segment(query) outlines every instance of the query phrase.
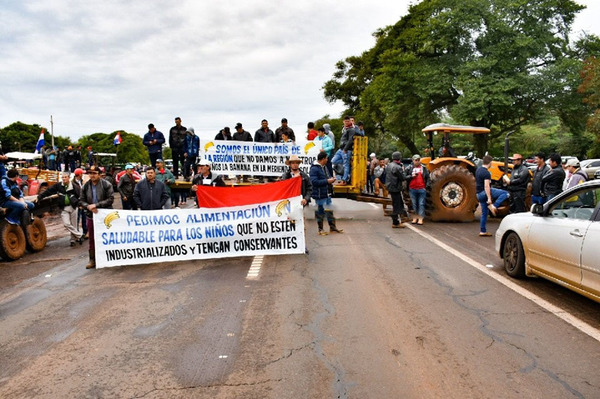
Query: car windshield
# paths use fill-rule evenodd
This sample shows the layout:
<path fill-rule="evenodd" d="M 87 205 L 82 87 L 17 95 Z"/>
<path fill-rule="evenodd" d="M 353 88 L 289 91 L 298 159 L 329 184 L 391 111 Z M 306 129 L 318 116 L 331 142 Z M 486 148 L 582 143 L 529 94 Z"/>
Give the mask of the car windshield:
<path fill-rule="evenodd" d="M 600 201 L 600 188 L 591 188 L 586 190 L 578 191 L 563 199 L 551 208 L 550 213 L 553 217 L 586 220 L 590 219 L 595 209 Z"/>

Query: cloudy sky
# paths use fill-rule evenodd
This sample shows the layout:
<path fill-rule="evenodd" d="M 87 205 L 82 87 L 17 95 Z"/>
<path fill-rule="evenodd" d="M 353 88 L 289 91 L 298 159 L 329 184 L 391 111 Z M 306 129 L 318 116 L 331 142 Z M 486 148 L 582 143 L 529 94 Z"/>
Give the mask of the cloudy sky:
<path fill-rule="evenodd" d="M 286 116 L 296 132 L 304 132 L 307 122 L 328 114 L 338 117 L 343 107 L 339 104 L 330 105 L 323 99 L 322 84 L 332 76 L 336 62 L 350 55 L 358 54 L 374 45 L 372 33 L 379 28 L 395 23 L 408 10 L 409 0 L 386 0 L 372 1 L 304 0 L 277 2 L 262 0 L 187 1 L 155 0 L 106 0 L 102 1 L 80 0 L 0 0 L 0 128 L 17 121 L 50 127 L 50 114 L 54 120 L 54 134 L 76 139 L 86 134 L 123 130 L 143 135 L 151 122 L 167 134 L 175 116 L 180 116 L 185 126 L 192 126 L 204 137 L 212 137 L 224 126 L 232 127 L 239 121 L 253 134 L 265 117 L 274 130 Z M 600 16 L 599 0 L 578 0 L 589 7 L 577 18 L 575 29 L 600 34 L 600 28 L 594 23 Z"/>

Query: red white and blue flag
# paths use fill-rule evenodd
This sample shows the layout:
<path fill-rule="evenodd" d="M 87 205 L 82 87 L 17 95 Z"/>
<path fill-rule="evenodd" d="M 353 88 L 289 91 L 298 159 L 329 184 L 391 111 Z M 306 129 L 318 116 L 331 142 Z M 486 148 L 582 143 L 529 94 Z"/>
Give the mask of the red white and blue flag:
<path fill-rule="evenodd" d="M 45 143 L 44 134 L 45 129 L 43 128 L 42 127 L 41 132 L 36 145 L 36 149 L 34 153 L 40 153 L 42 146 L 44 146 Z"/>
<path fill-rule="evenodd" d="M 119 133 L 118 131 L 114 139 L 113 144 L 114 146 L 121 144 L 122 140 L 120 131 Z"/>

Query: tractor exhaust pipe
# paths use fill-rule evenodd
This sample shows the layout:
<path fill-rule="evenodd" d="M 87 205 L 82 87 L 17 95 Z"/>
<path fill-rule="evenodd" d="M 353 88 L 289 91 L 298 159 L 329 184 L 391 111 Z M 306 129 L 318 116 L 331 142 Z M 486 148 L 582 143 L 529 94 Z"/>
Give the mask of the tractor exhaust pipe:
<path fill-rule="evenodd" d="M 508 176 L 508 163 L 510 147 L 509 142 L 509 136 L 515 132 L 515 130 L 512 130 L 507 133 L 505 137 L 504 152 L 504 174 Z"/>

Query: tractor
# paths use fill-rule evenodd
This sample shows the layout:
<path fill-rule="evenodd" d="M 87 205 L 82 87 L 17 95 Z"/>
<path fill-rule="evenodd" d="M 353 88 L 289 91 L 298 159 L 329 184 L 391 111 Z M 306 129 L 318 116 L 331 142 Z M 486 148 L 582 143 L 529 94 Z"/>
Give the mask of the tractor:
<path fill-rule="evenodd" d="M 490 130 L 482 127 L 461 126 L 444 124 L 439 123 L 428 126 L 422 130 L 427 138 L 429 156 L 421 159 L 422 164 L 430 171 L 430 182 L 427 194 L 427 215 L 432 221 L 467 222 L 474 220 L 474 212 L 478 205 L 476 197 L 475 171 L 479 164 L 478 160 L 471 154 L 466 157 L 457 157 L 453 152 L 450 139 L 452 134 L 489 134 Z M 492 177 L 492 186 L 501 186 L 503 173 L 507 168 L 503 162 L 494 161 L 489 170 Z M 434 136 L 442 136 L 442 143 L 440 149 L 440 155 L 436 158 L 434 143 Z M 504 215 L 508 211 L 502 207 L 498 212 Z"/>

